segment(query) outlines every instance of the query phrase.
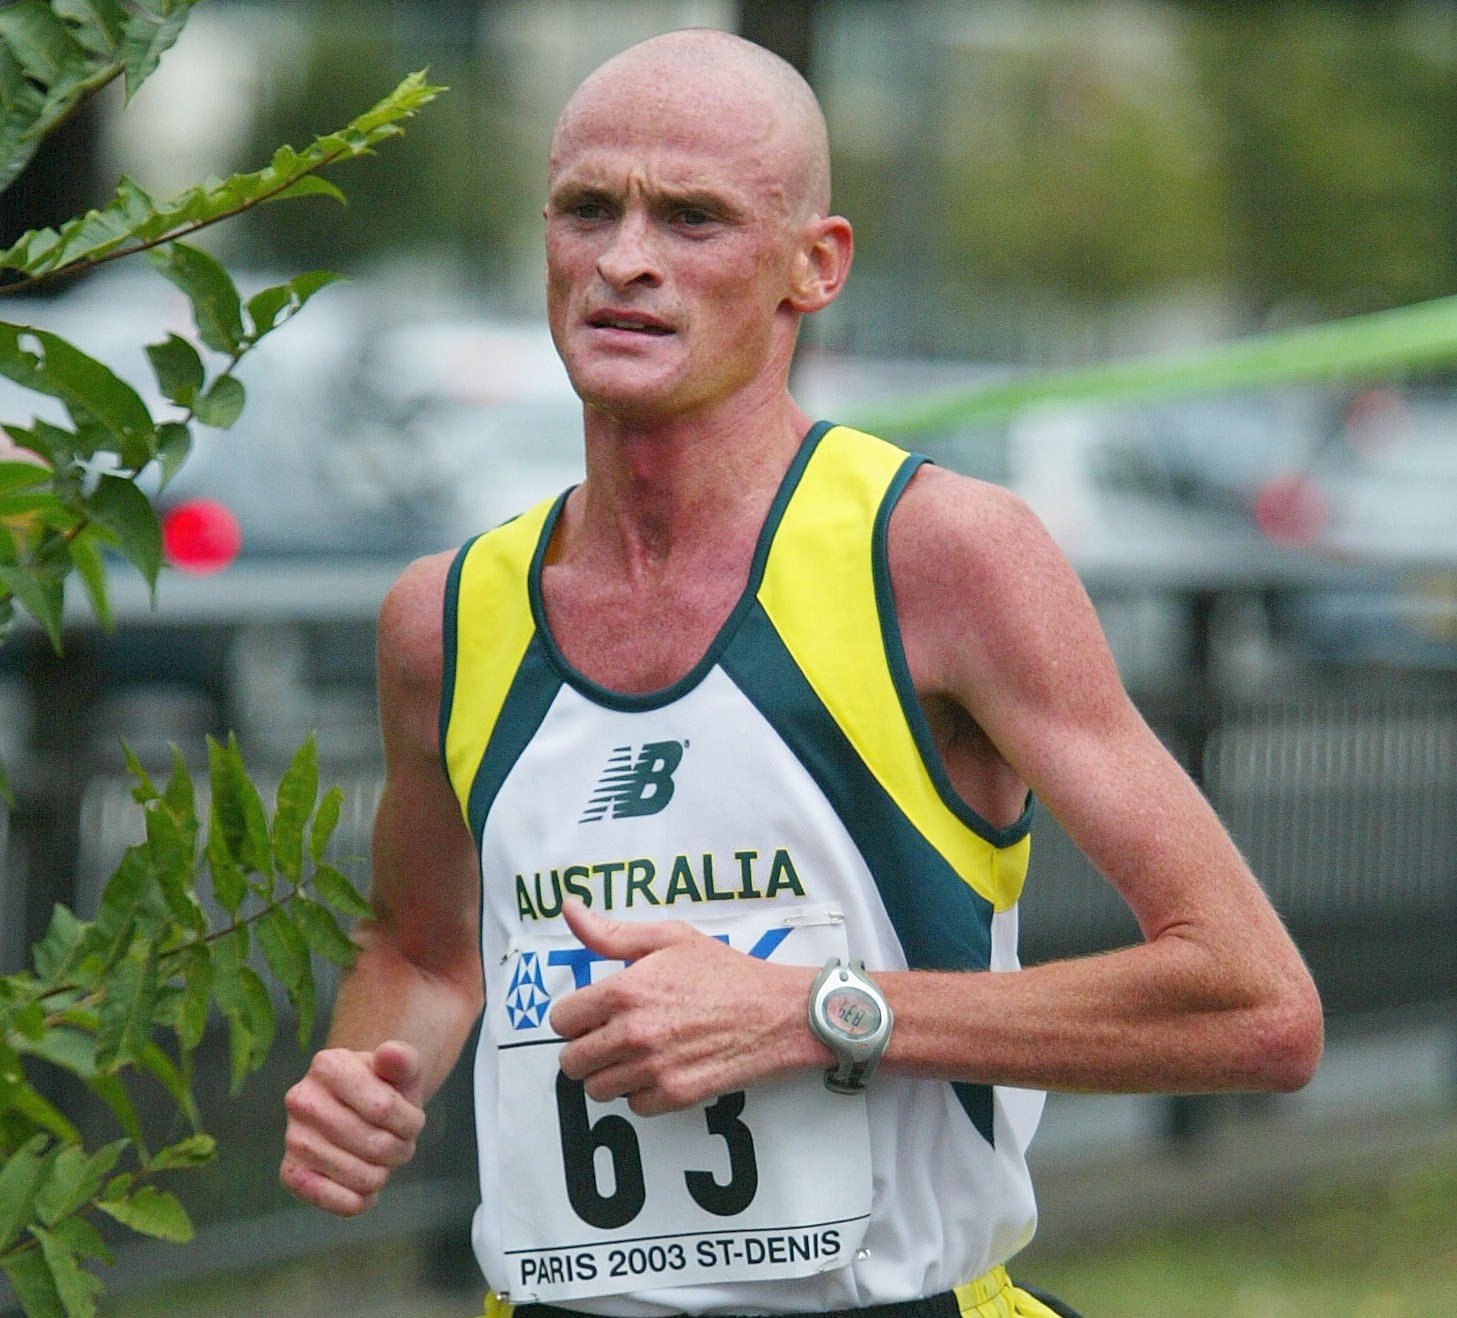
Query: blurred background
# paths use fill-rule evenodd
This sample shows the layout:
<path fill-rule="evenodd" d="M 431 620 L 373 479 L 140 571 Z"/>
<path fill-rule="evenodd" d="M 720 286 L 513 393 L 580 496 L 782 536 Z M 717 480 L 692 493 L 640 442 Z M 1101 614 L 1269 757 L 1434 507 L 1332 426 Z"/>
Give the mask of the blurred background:
<path fill-rule="evenodd" d="M 265 207 L 208 236 L 245 288 L 321 266 L 347 273 L 243 367 L 250 403 L 235 430 L 206 436 L 164 502 L 171 562 L 152 610 L 138 581 L 115 579 L 116 630 L 103 634 L 77 601 L 61 659 L 35 633 L 19 632 L 0 656 L 0 750 L 15 788 L 0 889 L 0 971 L 18 968 L 57 900 L 87 911 L 140 823 L 122 773 L 121 739 L 159 768 L 172 744 L 200 765 L 205 734 L 235 730 L 262 781 L 315 729 L 327 779 L 348 792 L 339 854 L 360 882 L 379 770 L 372 687 L 374 610 L 395 572 L 414 555 L 448 547 L 578 478 L 577 410 L 542 324 L 541 206 L 546 145 L 558 108 L 592 66 L 639 38 L 689 24 L 735 29 L 772 47 L 807 73 L 831 123 L 837 209 L 856 225 L 856 265 L 845 297 L 807 326 L 794 388 L 809 412 L 841 420 L 1009 374 L 1170 352 L 1457 293 L 1457 2 L 1218 3 L 1137 0 L 209 0 L 132 104 L 100 96 L 0 200 L 0 243 L 105 201 L 124 172 L 158 198 L 341 126 L 418 67 L 451 89 L 381 155 L 336 175 L 350 200 Z M 1310 958 L 1328 1007 L 1329 1058 L 1307 1092 L 1272 1100 L 1052 1098 L 1035 1158 L 1044 1222 L 1022 1270 L 1096 1315 L 1457 1313 L 1457 377 L 1429 369 L 1389 377 L 1048 409 L 906 437 L 944 464 L 1016 487 L 1038 509 L 1087 582 L 1133 697 L 1215 802 Z M 296 1210 L 274 1184 L 284 1089 L 304 1064 L 288 1045 L 236 1103 L 215 1096 L 220 1163 L 181 1187 L 203 1228 L 189 1249 L 122 1245 L 107 1313 L 465 1314 L 480 1291 L 466 1243 L 474 1160 L 464 1075 L 441 1094 L 419 1158 L 369 1218 L 346 1225 Z M 139 348 L 187 319 L 186 303 L 154 275 L 108 270 L 4 312 L 64 334 L 141 382 L 151 377 Z M 1135 936 L 1131 922 L 1050 819 L 1041 819 L 1024 909 L 1026 959 L 1098 950 Z M 45 412 L 30 395 L 0 391 L 4 420 Z"/>

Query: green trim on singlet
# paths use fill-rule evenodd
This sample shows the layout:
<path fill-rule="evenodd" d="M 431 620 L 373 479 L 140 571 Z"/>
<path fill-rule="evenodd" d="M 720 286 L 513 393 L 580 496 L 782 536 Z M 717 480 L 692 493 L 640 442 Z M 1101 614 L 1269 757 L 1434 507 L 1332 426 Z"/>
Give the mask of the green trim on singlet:
<path fill-rule="evenodd" d="M 467 543 L 457 556 L 448 575 L 444 606 L 444 671 L 442 675 L 441 750 L 447 774 L 468 824 L 473 786 L 489 740 L 535 630 L 526 583 L 529 564 L 545 542 L 542 531 L 565 497 L 543 501 L 526 513 Z M 474 625 L 476 619 L 490 619 L 490 626 Z"/>
<path fill-rule="evenodd" d="M 566 682 L 596 705 L 624 712 L 640 712 L 666 707 L 698 686 L 719 660 L 745 615 L 752 607 L 781 520 L 822 436 L 832 428 L 829 422 L 818 422 L 806 433 L 776 493 L 759 534 L 744 591 L 702 657 L 685 675 L 665 688 L 642 693 L 621 692 L 595 682 L 573 666 L 559 648 L 547 623 L 540 579 L 545 547 L 550 539 L 560 509 L 553 509 L 530 567 L 528 589 L 533 617 L 543 650 Z"/>
<path fill-rule="evenodd" d="M 881 621 L 881 634 L 887 662 L 909 728 L 936 789 L 949 809 L 969 828 L 998 848 L 1013 848 L 1029 833 L 1033 817 L 1033 798 L 1029 793 L 1021 816 L 1010 825 L 1000 827 L 992 824 L 960 797 L 947 774 L 926 715 L 915 689 L 894 607 L 887 546 L 890 517 L 903 490 L 918 469 L 919 464 L 906 463 L 888 489 L 876 518 L 872 540 L 872 565 Z"/>

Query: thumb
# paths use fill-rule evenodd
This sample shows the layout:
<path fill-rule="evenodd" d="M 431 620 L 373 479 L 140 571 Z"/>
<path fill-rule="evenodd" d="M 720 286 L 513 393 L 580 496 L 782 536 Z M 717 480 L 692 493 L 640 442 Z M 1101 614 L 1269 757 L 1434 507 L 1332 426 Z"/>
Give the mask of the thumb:
<path fill-rule="evenodd" d="M 597 914 L 575 897 L 563 902 L 562 913 L 569 928 L 588 949 L 613 959 L 631 963 L 661 948 L 682 940 L 685 935 L 692 936 L 690 927 L 677 921 L 629 922 L 619 921 Z"/>
<path fill-rule="evenodd" d="M 380 1044 L 373 1052 L 373 1069 L 379 1078 L 392 1086 L 409 1102 L 417 1107 L 422 1106 L 423 1070 L 418 1051 L 415 1047 L 407 1043 L 391 1040 Z"/>

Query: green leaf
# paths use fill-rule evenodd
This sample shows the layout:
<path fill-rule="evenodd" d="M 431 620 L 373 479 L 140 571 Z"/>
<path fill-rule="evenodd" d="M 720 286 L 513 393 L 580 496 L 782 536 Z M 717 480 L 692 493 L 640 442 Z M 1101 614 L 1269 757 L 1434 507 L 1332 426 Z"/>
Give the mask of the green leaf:
<path fill-rule="evenodd" d="M 187 1243 L 193 1238 L 194 1230 L 187 1212 L 174 1195 L 152 1186 L 144 1185 L 127 1198 L 98 1201 L 98 1208 L 122 1224 L 139 1233 L 175 1243 Z"/>
<path fill-rule="evenodd" d="M 244 346 L 244 332 L 239 294 L 230 275 L 217 259 L 200 249 L 181 242 L 173 242 L 149 251 L 148 258 L 155 269 L 187 295 L 192 306 L 194 322 L 202 342 L 212 350 L 232 355 L 238 354 Z"/>
<path fill-rule="evenodd" d="M 335 964 L 347 966 L 352 964 L 357 953 L 357 947 L 344 933 L 328 909 L 300 896 L 290 902 L 290 910 L 311 949 Z"/>
<path fill-rule="evenodd" d="M 31 1001 L 19 1006 L 10 1018 L 9 1025 L 28 1040 L 33 1041 L 43 1036 L 46 1023 L 46 1013 L 39 1001 Z"/>
<path fill-rule="evenodd" d="M 80 1143 L 81 1133 L 70 1119 L 46 1097 L 32 1087 L 18 1063 L 14 1068 L 0 1067 L 0 1115 L 9 1112 L 18 1113 L 39 1130 L 48 1131 L 64 1144 Z"/>
<path fill-rule="evenodd" d="M 316 270 L 295 277 L 284 284 L 262 289 L 248 300 L 246 310 L 251 327 L 250 339 L 256 342 L 293 316 L 321 289 L 344 278 L 341 274 L 324 270 Z"/>
<path fill-rule="evenodd" d="M 159 989 L 157 949 L 152 943 L 145 943 L 119 962 L 114 968 L 99 1007 L 100 1023 L 97 1044 L 97 1065 L 102 1071 L 121 1064 L 136 1064 L 150 1040 Z"/>
<path fill-rule="evenodd" d="M 207 1133 L 197 1133 L 162 1149 L 149 1162 L 146 1169 L 151 1173 L 200 1167 L 212 1161 L 216 1154 L 217 1141 Z"/>
<path fill-rule="evenodd" d="M 127 1140 L 116 1140 L 89 1154 L 78 1144 L 63 1149 L 56 1159 L 50 1175 L 36 1201 L 37 1214 L 46 1226 L 54 1227 L 61 1220 L 77 1212 L 97 1194 L 128 1144 Z"/>
<path fill-rule="evenodd" d="M 310 829 L 309 842 L 309 852 L 315 862 L 321 861 L 340 819 L 343 800 L 343 792 L 336 786 L 329 789 L 320 802 Z"/>
<path fill-rule="evenodd" d="M 69 541 L 68 549 L 72 564 L 81 579 L 98 621 L 104 630 L 111 631 L 112 619 L 107 588 L 106 564 L 99 536 L 92 528 L 84 528 Z"/>
<path fill-rule="evenodd" d="M 239 969 L 247 1024 L 254 1041 L 253 1053 L 249 1063 L 249 1069 L 254 1070 L 265 1060 L 272 1043 L 276 1026 L 274 1009 L 267 987 L 261 977 L 245 964 Z"/>
<path fill-rule="evenodd" d="M 52 0 L 52 7 L 56 15 L 68 22 L 73 38 L 84 50 L 108 60 L 114 59 L 119 52 L 125 19 L 125 15 L 116 0 Z"/>
<path fill-rule="evenodd" d="M 46 467 L 35 462 L 23 461 L 0 461 L 0 494 L 7 494 L 17 490 L 47 485 L 52 477 L 52 472 Z"/>
<path fill-rule="evenodd" d="M 198 933 L 206 932 L 206 917 L 194 896 L 195 836 L 188 830 L 185 818 L 181 820 L 160 804 L 146 811 L 145 818 L 148 847 L 155 876 L 168 907 L 181 926 Z"/>
<path fill-rule="evenodd" d="M 234 424 L 244 407 L 246 395 L 242 382 L 233 374 L 225 373 L 216 378 L 210 387 L 195 399 L 195 415 L 202 424 L 219 429 L 228 429 Z"/>
<path fill-rule="evenodd" d="M 87 1219 L 77 1214 L 53 1224 L 49 1229 L 59 1238 L 79 1257 L 97 1258 L 110 1266 L 114 1261 L 105 1241 Z"/>
<path fill-rule="evenodd" d="M 976 386 L 876 405 L 847 418 L 852 425 L 897 438 L 952 426 L 1003 419 L 1035 404 L 1083 402 L 1138 402 L 1224 390 L 1265 387 L 1301 381 L 1340 380 L 1351 383 L 1388 377 L 1395 371 L 1450 365 L 1457 360 L 1457 295 L 1415 305 L 1239 339 L 1189 352 L 1107 363 L 1071 370 L 1021 375 Z"/>
<path fill-rule="evenodd" d="M 48 330 L 0 322 L 0 372 L 25 387 L 60 399 L 78 428 L 97 428 L 105 438 L 105 447 L 119 455 L 124 467 L 137 471 L 150 459 L 156 442 L 151 414 L 136 390 L 109 367 Z"/>
<path fill-rule="evenodd" d="M 272 877 L 271 844 L 265 811 L 256 788 L 248 777 L 235 739 L 230 737 L 226 746 L 208 737 L 209 772 L 212 792 L 210 814 L 212 832 L 221 836 L 227 854 L 245 872 Z"/>
<path fill-rule="evenodd" d="M 213 975 L 212 960 L 205 947 L 190 947 L 180 953 L 184 986 L 176 1018 L 176 1031 L 183 1047 L 190 1050 L 196 1048 L 204 1037 L 212 997 Z"/>
<path fill-rule="evenodd" d="M 272 194 L 267 200 L 271 202 L 277 202 L 295 200 L 310 196 L 322 196 L 342 204 L 347 204 L 347 197 L 336 185 L 317 175 L 307 174 Z"/>
<path fill-rule="evenodd" d="M 114 537 L 118 548 L 142 575 L 150 590 L 154 592 L 163 557 L 161 526 L 154 507 L 132 479 L 108 474 L 101 477 L 94 492 L 84 500 L 87 512 L 96 522 Z"/>
<path fill-rule="evenodd" d="M 284 989 L 291 997 L 298 982 L 309 969 L 309 942 L 280 907 L 269 908 L 255 926 L 258 944 L 270 969 Z"/>
<path fill-rule="evenodd" d="M 216 1001 L 221 1012 L 230 1019 L 242 1019 L 245 1010 L 241 978 L 241 970 L 248 951 L 248 934 L 246 926 L 239 926 L 216 940 L 213 945 L 211 963 Z"/>
<path fill-rule="evenodd" d="M 19 1050 L 42 1059 L 88 1082 L 96 1076 L 94 1035 L 83 1029 L 54 1026 L 47 1030 L 41 1038 L 33 1041 L 18 1041 Z"/>
<path fill-rule="evenodd" d="M 122 54 L 125 67 L 125 82 L 127 99 L 133 97 L 142 84 L 155 70 L 162 56 L 177 40 L 187 20 L 189 10 L 196 0 L 165 0 L 155 11 L 139 6 L 128 13 L 125 24 Z"/>
<path fill-rule="evenodd" d="M 133 800 L 141 806 L 160 799 L 160 795 L 147 771 L 137 758 L 131 747 L 123 740 L 122 744 L 127 769 L 136 781 L 131 793 Z"/>
<path fill-rule="evenodd" d="M 113 1073 L 98 1073 L 88 1082 L 88 1086 L 111 1110 L 123 1130 L 139 1150 L 146 1147 L 146 1136 L 131 1096 L 122 1080 Z"/>
<path fill-rule="evenodd" d="M 168 918 L 168 911 L 145 846 L 130 847 L 104 888 L 94 924 L 98 941 L 104 949 L 109 964 L 125 956 L 139 930 L 144 937 L 160 938 Z"/>
<path fill-rule="evenodd" d="M 42 1251 L 38 1247 L 17 1254 L 0 1257 L 0 1262 L 28 1318 L 68 1318 L 49 1265 Z"/>
<path fill-rule="evenodd" d="M 304 827 L 314 807 L 318 791 L 318 767 L 316 741 L 312 733 L 296 752 L 281 779 L 276 793 L 272 840 L 272 847 L 279 870 L 294 886 L 298 884 L 302 867 Z"/>
<path fill-rule="evenodd" d="M 191 451 L 192 441 L 190 428 L 183 422 L 163 422 L 156 430 L 157 446 L 156 458 L 160 476 L 159 490 L 164 490 L 176 474 Z"/>
<path fill-rule="evenodd" d="M 320 864 L 312 877 L 312 883 L 318 895 L 331 906 L 342 914 L 358 918 L 371 919 L 375 912 L 369 903 L 355 888 L 345 875 L 334 867 Z"/>
<path fill-rule="evenodd" d="M 179 1110 L 191 1123 L 196 1131 L 201 1125 L 201 1118 L 187 1078 L 163 1049 L 154 1042 L 149 1042 L 139 1056 L 138 1063 L 140 1067 L 159 1081 Z M 155 1159 L 147 1165 L 154 1165 Z"/>
<path fill-rule="evenodd" d="M 317 1006 L 317 989 L 311 962 L 306 962 L 302 974 L 296 983 L 290 996 L 298 1015 L 296 1035 L 300 1049 L 307 1049 L 313 1029 Z"/>
<path fill-rule="evenodd" d="M 164 341 L 146 346 L 146 352 L 163 396 L 180 407 L 190 409 L 204 383 L 205 369 L 201 357 L 191 342 L 173 333 Z"/>
<path fill-rule="evenodd" d="M 31 0 L 25 0 L 0 12 L 0 36 L 27 77 L 47 88 L 61 79 L 67 67 L 75 58 L 72 41 L 66 27 L 48 5 Z"/>
<path fill-rule="evenodd" d="M 51 1163 L 59 1151 L 48 1134 L 43 1132 L 31 1137 L 0 1164 L 0 1254 L 23 1231 L 30 1220 L 36 1199 L 48 1175 Z"/>
<path fill-rule="evenodd" d="M 44 630 L 58 654 L 61 648 L 61 629 L 64 600 L 61 580 L 40 574 L 31 568 L 0 563 L 0 587 L 9 592 Z"/>
<path fill-rule="evenodd" d="M 214 817 L 208 836 L 205 851 L 212 883 L 213 894 L 224 911 L 231 917 L 236 917 L 249 890 L 244 874 L 231 855 L 223 829 L 218 826 Z"/>
<path fill-rule="evenodd" d="M 243 1017 L 228 1017 L 229 1037 L 229 1095 L 236 1098 L 252 1068 L 256 1047 L 256 1040 Z"/>
<path fill-rule="evenodd" d="M 38 976 L 48 982 L 54 982 L 68 974 L 88 927 L 84 922 L 80 921 L 68 907 L 57 903 L 52 909 L 52 917 L 45 936 L 32 950 L 32 961 Z"/>
<path fill-rule="evenodd" d="M 102 1288 L 101 1282 L 92 1274 L 83 1268 L 65 1236 L 54 1233 L 42 1227 L 32 1227 L 32 1234 L 40 1243 L 41 1251 L 66 1314 L 70 1318 L 94 1318 L 96 1310 L 95 1300 Z"/>
<path fill-rule="evenodd" d="M 173 744 L 171 748 L 171 772 L 161 798 L 163 805 L 178 821 L 194 847 L 198 830 L 194 788 L 186 762 L 179 748 Z"/>

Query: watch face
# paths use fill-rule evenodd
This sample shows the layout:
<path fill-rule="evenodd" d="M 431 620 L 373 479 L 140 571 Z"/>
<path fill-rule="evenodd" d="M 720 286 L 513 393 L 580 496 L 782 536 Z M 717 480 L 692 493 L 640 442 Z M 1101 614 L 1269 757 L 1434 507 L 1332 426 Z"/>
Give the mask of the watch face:
<path fill-rule="evenodd" d="M 879 1029 L 882 1021 L 881 1009 L 875 999 L 856 986 L 847 986 L 834 989 L 823 998 L 823 1014 L 829 1026 L 853 1042 L 869 1037 Z"/>

